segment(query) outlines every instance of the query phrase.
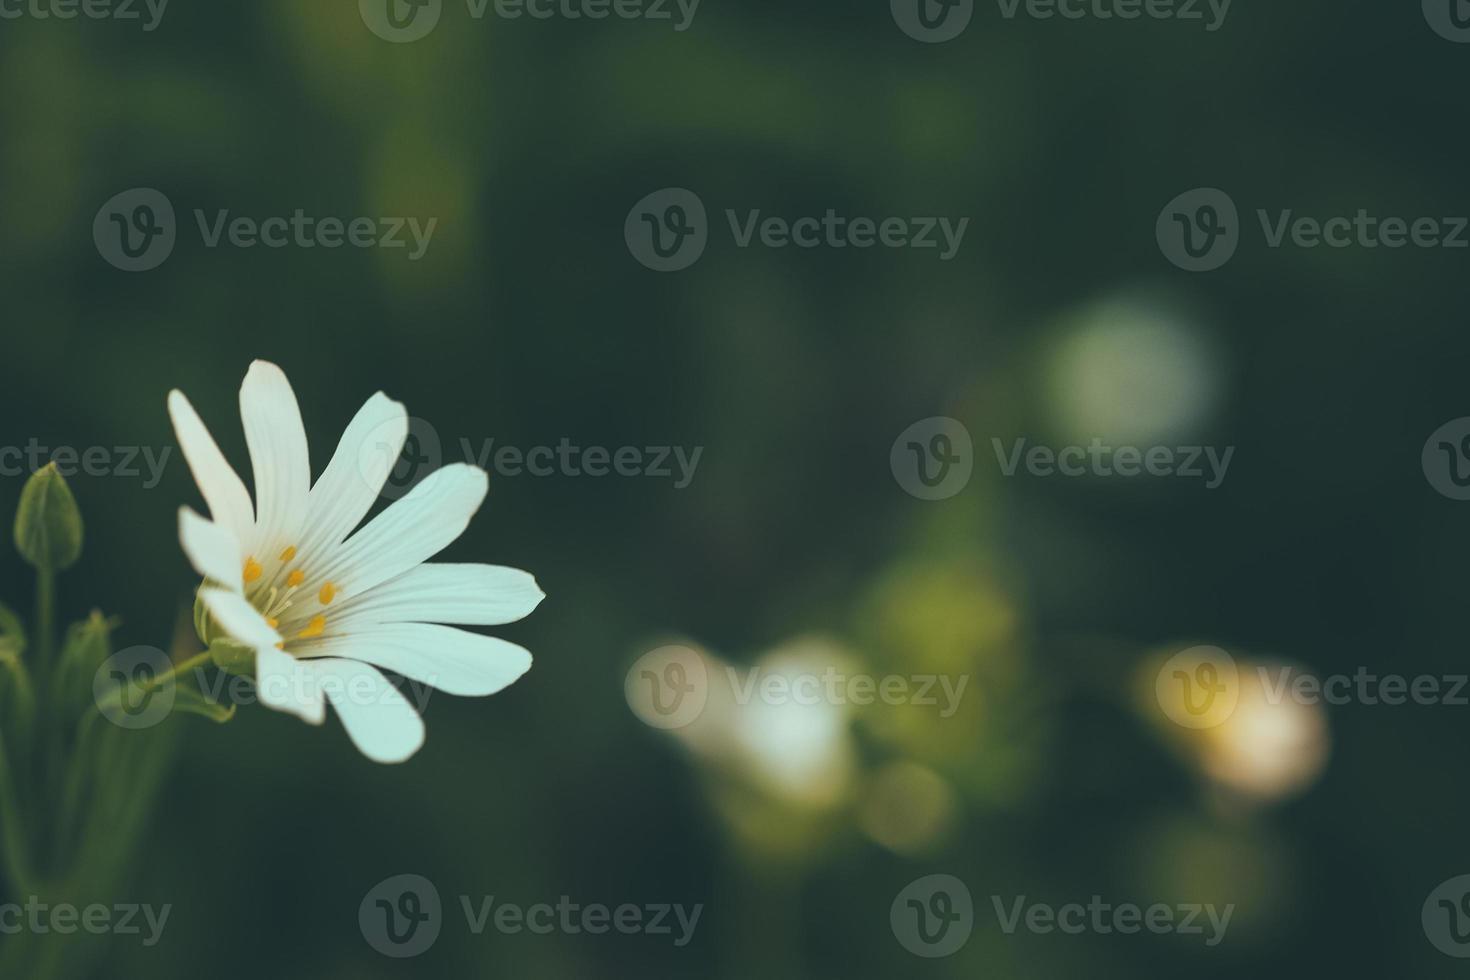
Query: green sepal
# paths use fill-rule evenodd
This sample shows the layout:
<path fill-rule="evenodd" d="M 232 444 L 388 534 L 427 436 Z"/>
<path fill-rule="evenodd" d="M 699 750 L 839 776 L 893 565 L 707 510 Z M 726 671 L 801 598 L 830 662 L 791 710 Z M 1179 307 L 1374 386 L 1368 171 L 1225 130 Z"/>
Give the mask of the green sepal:
<path fill-rule="evenodd" d="M 69 705 L 79 710 L 92 702 L 94 680 L 96 673 L 112 654 L 111 633 L 119 624 L 117 620 L 106 617 L 99 611 L 93 610 L 88 619 L 71 625 L 68 629 L 62 647 L 55 680 L 52 685 L 53 707 L 64 712 Z"/>
<path fill-rule="evenodd" d="M 254 677 L 256 654 L 252 648 L 233 639 L 217 626 L 204 603 L 200 594 L 196 594 L 193 612 L 193 621 L 196 634 L 207 649 L 216 666 L 230 674 Z M 200 591 L 211 584 L 206 580 Z"/>
<path fill-rule="evenodd" d="M 253 677 L 256 669 L 256 655 L 254 649 L 227 638 L 219 638 L 209 645 L 208 651 L 216 666 L 230 674 Z"/>
<path fill-rule="evenodd" d="M 213 624 L 202 598 L 203 585 L 196 594 L 193 610 L 193 624 L 196 635 L 202 644 L 207 647 L 210 645 Z"/>
<path fill-rule="evenodd" d="M 31 475 L 23 489 L 15 518 L 14 535 L 17 549 L 28 563 L 44 572 L 60 572 L 74 564 L 80 556 L 83 539 L 83 523 L 74 497 L 53 461 Z"/>

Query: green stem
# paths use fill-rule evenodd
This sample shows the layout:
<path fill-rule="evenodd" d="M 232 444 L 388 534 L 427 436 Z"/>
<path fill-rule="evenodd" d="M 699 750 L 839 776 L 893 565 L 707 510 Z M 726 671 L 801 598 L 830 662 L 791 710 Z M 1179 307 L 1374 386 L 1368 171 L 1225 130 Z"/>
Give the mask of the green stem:
<path fill-rule="evenodd" d="M 167 683 L 178 675 L 204 666 L 211 661 L 212 655 L 206 650 L 183 662 L 174 665 L 164 673 L 143 684 L 138 686 L 138 694 L 145 694 Z M 99 713 L 103 708 L 120 704 L 123 691 L 121 684 L 105 698 L 97 703 Z"/>
<path fill-rule="evenodd" d="M 38 565 L 36 575 L 36 610 L 33 630 L 36 640 L 35 694 L 39 713 L 37 736 L 42 742 L 32 751 L 29 762 L 42 765 L 41 772 L 29 771 L 27 777 L 39 790 L 38 805 L 42 813 L 46 812 L 59 793 L 64 757 L 64 724 L 61 716 L 52 706 L 57 683 L 56 626 L 56 570 Z M 43 874 L 49 873 L 42 857 Z"/>
<path fill-rule="evenodd" d="M 20 893 L 31 893 L 37 888 L 28 857 L 28 838 L 21 817 L 18 799 L 3 740 L 0 740 L 0 846 L 3 850 L 8 877 Z"/>
<path fill-rule="evenodd" d="M 36 617 L 34 628 L 37 639 L 38 656 L 43 672 L 49 668 L 55 652 L 55 605 L 56 575 L 53 570 L 42 568 L 37 570 Z"/>

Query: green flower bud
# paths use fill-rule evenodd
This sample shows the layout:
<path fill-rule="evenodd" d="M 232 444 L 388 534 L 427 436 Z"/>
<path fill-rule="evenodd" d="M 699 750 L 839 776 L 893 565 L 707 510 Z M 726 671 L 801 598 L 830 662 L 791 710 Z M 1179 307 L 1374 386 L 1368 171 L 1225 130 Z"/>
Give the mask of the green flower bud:
<path fill-rule="evenodd" d="M 76 562 L 81 553 L 83 534 L 82 520 L 73 495 L 53 462 L 33 474 L 23 488 L 15 522 L 15 542 L 20 553 L 27 562 L 44 572 L 56 572 L 64 570 Z"/>
<path fill-rule="evenodd" d="M 62 647 L 56 674 L 51 684 L 54 710 L 66 712 L 84 708 L 92 703 L 94 675 L 112 653 L 111 634 L 118 624 L 94 609 L 87 620 L 73 624 L 68 628 Z"/>

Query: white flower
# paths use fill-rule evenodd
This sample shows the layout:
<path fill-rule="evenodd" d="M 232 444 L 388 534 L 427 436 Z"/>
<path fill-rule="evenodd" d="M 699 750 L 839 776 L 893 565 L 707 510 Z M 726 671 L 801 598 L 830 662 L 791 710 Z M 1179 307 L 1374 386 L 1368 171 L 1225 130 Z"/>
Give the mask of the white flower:
<path fill-rule="evenodd" d="M 257 694 L 262 703 L 320 725 L 330 700 L 352 740 L 369 759 L 386 763 L 407 760 L 424 743 L 422 718 L 377 666 L 457 696 L 488 696 L 511 684 L 530 668 L 531 654 L 509 642 L 444 625 L 498 625 L 524 618 L 545 598 L 530 573 L 484 564 L 431 564 L 426 561 L 460 536 L 487 493 L 487 475 L 477 467 L 456 463 L 433 473 L 357 531 L 398 460 L 409 430 L 405 407 L 379 392 L 354 417 L 321 477 L 312 485 L 306 435 L 293 391 L 283 372 L 271 363 L 255 361 L 240 388 L 240 409 L 256 486 L 255 503 L 182 392 L 172 391 L 167 402 L 177 437 L 213 520 L 181 507 L 179 539 L 193 566 L 207 580 L 200 596 L 214 621 L 235 640 L 255 650 Z"/>

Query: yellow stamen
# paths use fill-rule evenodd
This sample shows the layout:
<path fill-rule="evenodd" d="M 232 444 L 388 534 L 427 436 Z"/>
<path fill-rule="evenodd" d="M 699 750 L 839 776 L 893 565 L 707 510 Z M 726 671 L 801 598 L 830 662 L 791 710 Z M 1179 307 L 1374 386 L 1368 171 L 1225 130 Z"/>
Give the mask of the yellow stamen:
<path fill-rule="evenodd" d="M 289 546 L 280 554 L 280 560 L 283 562 L 289 562 L 295 557 L 297 550 L 295 546 Z"/>
<path fill-rule="evenodd" d="M 263 571 L 262 565 L 253 558 L 247 558 L 244 568 L 243 575 L 243 579 L 245 583 L 250 583 L 259 579 Z"/>
<path fill-rule="evenodd" d="M 287 579 L 287 585 L 293 588 L 299 586 L 304 582 L 305 576 L 301 570 L 297 569 L 290 572 Z"/>
<path fill-rule="evenodd" d="M 336 588 L 333 583 L 327 582 L 322 586 L 318 597 L 321 604 L 326 605 L 330 604 L 336 596 Z"/>
<path fill-rule="evenodd" d="M 273 629 L 278 628 L 279 624 L 279 620 L 273 617 L 268 617 L 267 620 L 268 625 Z"/>
<path fill-rule="evenodd" d="M 284 651 L 284 641 L 275 644 L 276 649 Z"/>
<path fill-rule="evenodd" d="M 311 619 L 306 627 L 298 634 L 298 638 L 309 638 L 319 636 L 323 633 L 326 627 L 326 620 L 324 615 L 317 615 Z"/>

